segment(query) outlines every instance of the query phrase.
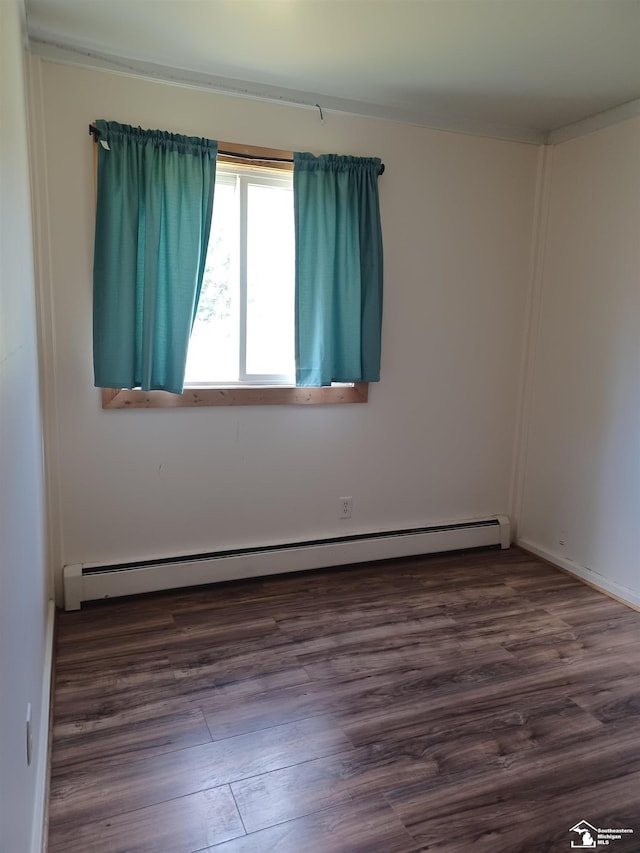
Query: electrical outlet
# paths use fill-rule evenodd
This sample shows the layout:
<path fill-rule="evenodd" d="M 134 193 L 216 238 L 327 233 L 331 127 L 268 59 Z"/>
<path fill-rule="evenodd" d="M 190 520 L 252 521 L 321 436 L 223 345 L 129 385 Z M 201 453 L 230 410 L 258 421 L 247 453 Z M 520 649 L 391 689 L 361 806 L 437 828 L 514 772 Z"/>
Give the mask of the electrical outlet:
<path fill-rule="evenodd" d="M 31 703 L 27 703 L 26 722 L 26 754 L 27 766 L 31 766 L 33 747 L 32 723 L 31 714 L 32 716 L 31 707 Z"/>
<path fill-rule="evenodd" d="M 352 506 L 353 498 L 350 496 L 346 497 L 339 497 L 339 518 L 343 519 L 347 519 L 351 518 L 352 514 Z"/>

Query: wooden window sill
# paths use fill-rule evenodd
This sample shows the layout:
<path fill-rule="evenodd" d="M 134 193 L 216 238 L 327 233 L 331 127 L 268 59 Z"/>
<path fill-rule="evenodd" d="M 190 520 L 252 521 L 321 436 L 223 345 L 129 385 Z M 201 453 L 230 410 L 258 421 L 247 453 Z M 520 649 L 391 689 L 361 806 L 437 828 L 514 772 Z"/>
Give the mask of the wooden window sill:
<path fill-rule="evenodd" d="M 328 405 L 350 403 L 366 403 L 368 399 L 368 382 L 353 385 L 315 388 L 266 387 L 226 388 L 188 388 L 180 395 L 162 391 L 150 391 L 102 388 L 102 409 L 181 408 L 190 407 L 233 406 L 292 405 Z"/>

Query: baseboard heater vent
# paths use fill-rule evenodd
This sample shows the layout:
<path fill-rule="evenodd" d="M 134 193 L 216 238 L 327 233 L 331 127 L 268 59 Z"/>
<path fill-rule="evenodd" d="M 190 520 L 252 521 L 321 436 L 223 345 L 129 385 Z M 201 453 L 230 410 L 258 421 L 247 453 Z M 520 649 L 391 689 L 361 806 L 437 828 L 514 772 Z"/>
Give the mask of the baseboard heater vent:
<path fill-rule="evenodd" d="M 510 544 L 510 521 L 505 515 L 488 518 L 427 527 L 368 533 L 309 541 L 295 542 L 109 565 L 83 564 L 67 565 L 64 569 L 65 610 L 78 610 L 82 602 L 241 579 L 305 570 L 494 545 L 508 548 Z"/>

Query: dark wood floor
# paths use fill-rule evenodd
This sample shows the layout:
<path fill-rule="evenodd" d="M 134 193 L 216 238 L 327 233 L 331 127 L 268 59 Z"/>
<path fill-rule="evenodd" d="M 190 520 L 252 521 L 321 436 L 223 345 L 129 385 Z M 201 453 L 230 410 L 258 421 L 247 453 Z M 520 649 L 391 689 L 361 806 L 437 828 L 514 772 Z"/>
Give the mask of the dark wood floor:
<path fill-rule="evenodd" d="M 581 838 L 568 830 L 583 819 L 594 827 L 634 829 L 606 848 L 614 853 L 640 852 L 640 615 L 516 549 L 471 552 L 261 580 L 84 607 L 81 612 L 58 614 L 54 735 L 50 811 L 50 853 L 261 853 L 407 853 L 411 851 L 517 853 L 570 850 Z"/>

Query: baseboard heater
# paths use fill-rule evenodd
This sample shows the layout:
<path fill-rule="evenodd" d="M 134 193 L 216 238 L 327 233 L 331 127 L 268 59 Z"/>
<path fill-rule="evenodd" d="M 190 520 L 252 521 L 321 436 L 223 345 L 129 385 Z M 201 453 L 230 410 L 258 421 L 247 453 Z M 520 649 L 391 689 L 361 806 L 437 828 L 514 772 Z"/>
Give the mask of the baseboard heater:
<path fill-rule="evenodd" d="M 367 533 L 316 540 L 234 549 L 208 553 L 108 565 L 86 564 L 64 566 L 64 594 L 66 611 L 80 609 L 82 602 L 241 579 L 365 562 L 495 545 L 508 548 L 510 544 L 510 523 L 508 517 L 500 516 L 426 527 Z"/>

